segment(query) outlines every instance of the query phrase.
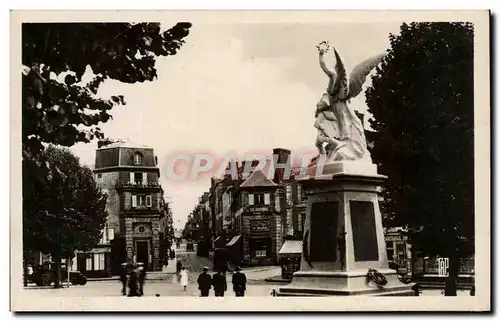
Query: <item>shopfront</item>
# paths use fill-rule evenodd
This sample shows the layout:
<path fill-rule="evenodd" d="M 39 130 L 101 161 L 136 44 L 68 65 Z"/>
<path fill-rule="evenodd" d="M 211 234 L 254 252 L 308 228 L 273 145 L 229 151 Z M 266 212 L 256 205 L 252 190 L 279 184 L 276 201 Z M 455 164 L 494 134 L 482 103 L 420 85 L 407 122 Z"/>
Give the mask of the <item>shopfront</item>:
<path fill-rule="evenodd" d="M 98 248 L 94 248 L 87 252 L 76 252 L 76 258 L 77 270 L 87 277 L 92 278 L 107 277 L 112 275 L 111 258 L 111 247 L 100 247 Z"/>
<path fill-rule="evenodd" d="M 255 215 L 257 216 L 245 217 L 244 222 L 245 227 L 244 242 L 244 265 L 254 266 L 272 265 L 277 263 L 277 223 L 276 225 L 278 216 L 274 215 Z"/>

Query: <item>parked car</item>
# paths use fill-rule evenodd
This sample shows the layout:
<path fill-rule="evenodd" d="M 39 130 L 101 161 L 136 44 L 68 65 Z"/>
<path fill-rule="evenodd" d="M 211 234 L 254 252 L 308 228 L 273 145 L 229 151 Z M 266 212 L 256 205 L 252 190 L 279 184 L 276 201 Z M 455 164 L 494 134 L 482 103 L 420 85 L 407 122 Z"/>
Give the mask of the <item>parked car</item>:
<path fill-rule="evenodd" d="M 49 286 L 55 282 L 56 275 L 55 274 L 55 266 L 54 262 L 47 262 L 42 265 L 34 266 L 32 275 L 28 275 L 28 282 L 32 282 L 39 286 Z M 87 279 L 81 272 L 77 271 L 69 271 L 69 281 L 74 285 L 84 285 L 87 283 Z M 68 282 L 68 275 L 66 267 L 64 264 L 61 264 L 61 282 Z"/>

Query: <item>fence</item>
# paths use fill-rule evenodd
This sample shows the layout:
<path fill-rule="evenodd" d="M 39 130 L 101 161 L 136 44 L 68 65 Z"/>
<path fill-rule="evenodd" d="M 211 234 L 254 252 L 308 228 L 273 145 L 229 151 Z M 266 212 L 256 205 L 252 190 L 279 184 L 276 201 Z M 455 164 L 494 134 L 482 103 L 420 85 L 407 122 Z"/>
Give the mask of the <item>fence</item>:
<path fill-rule="evenodd" d="M 414 274 L 418 275 L 421 274 L 440 274 L 440 264 L 441 262 L 441 269 L 443 268 L 442 263 L 444 261 L 440 261 L 439 258 L 431 258 L 427 259 L 421 258 L 416 258 L 414 264 Z M 475 274 L 474 263 L 474 257 L 468 257 L 470 258 L 465 258 L 461 260 L 459 274 L 464 274 L 471 275 Z"/>

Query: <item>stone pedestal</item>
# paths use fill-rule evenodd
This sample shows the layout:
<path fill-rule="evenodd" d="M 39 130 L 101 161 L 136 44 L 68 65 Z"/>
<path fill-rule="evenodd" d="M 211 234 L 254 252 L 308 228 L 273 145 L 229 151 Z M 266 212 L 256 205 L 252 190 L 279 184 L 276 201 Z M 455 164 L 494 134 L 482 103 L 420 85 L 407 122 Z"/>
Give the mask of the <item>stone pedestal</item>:
<path fill-rule="evenodd" d="M 411 296 L 415 294 L 411 289 L 412 284 L 404 284 L 398 280 L 396 271 L 389 269 L 381 217 L 378 201 L 378 190 L 385 177 L 377 174 L 376 165 L 370 163 L 354 162 L 334 162 L 324 166 L 323 171 L 326 175 L 318 176 L 301 181 L 308 196 L 307 211 L 304 229 L 303 251 L 300 270 L 294 273 L 291 284 L 278 289 L 277 296 L 327 296 L 338 295 Z M 387 278 L 387 285 L 381 286 L 367 280 L 368 269 L 375 269 Z M 309 175 L 313 177 L 317 168 L 309 168 Z"/>

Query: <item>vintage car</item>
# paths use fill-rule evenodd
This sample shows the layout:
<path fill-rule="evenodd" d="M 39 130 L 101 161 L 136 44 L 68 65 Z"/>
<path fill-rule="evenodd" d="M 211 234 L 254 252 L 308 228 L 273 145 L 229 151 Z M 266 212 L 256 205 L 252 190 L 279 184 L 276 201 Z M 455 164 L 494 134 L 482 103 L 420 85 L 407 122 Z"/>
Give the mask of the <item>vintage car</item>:
<path fill-rule="evenodd" d="M 44 264 L 33 267 L 32 274 L 27 276 L 28 282 L 32 282 L 39 286 L 48 286 L 55 282 L 55 266 L 54 262 L 45 262 Z M 69 271 L 69 281 L 74 285 L 84 285 L 87 283 L 87 279 L 81 272 L 77 271 Z M 67 270 L 65 264 L 61 264 L 61 282 L 68 282 L 68 275 Z"/>

